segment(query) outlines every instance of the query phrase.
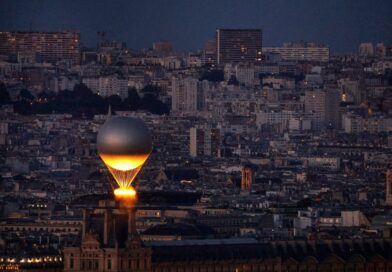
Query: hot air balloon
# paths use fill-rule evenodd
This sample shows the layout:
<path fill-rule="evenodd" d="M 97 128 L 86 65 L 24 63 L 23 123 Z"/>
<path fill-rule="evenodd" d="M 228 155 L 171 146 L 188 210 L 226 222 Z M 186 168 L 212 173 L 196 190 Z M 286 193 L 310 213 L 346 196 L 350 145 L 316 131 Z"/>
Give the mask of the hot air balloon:
<path fill-rule="evenodd" d="M 119 186 L 114 192 L 116 197 L 134 197 L 136 193 L 131 184 L 150 154 L 152 149 L 152 143 L 150 133 L 144 122 L 138 119 L 127 117 L 113 117 L 105 122 L 98 132 L 97 141 L 97 147 L 99 155 L 108 168 Z"/>

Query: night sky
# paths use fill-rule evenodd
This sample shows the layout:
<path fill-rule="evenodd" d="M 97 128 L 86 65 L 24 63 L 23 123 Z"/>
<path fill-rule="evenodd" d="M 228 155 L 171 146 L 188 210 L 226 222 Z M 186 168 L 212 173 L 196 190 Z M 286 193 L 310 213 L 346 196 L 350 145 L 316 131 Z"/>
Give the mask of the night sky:
<path fill-rule="evenodd" d="M 206 40 L 213 38 L 216 28 L 261 28 L 263 32 L 264 46 L 278 46 L 287 41 L 313 41 L 328 45 L 335 51 L 343 52 L 357 50 L 358 44 L 363 41 L 382 42 L 392 45 L 392 1 L 388 0 L 263 0 L 256 1 L 250 0 L 225 1 L 221 0 L 143 0 L 139 1 L 121 0 L 0 0 L 0 31 L 28 30 L 43 31 L 70 30 L 80 30 L 84 46 L 96 46 L 98 30 L 105 31 L 110 39 L 124 40 L 130 48 L 136 49 L 150 47 L 154 40 L 171 40 L 177 50 L 192 50 L 202 48 Z"/>

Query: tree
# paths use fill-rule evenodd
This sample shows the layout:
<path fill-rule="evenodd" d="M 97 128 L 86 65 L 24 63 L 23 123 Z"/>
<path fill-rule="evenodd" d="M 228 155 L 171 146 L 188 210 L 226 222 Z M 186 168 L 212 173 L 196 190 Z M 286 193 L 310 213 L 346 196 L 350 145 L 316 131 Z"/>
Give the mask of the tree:
<path fill-rule="evenodd" d="M 4 83 L 0 82 L 0 105 L 2 105 L 10 103 L 11 101 L 9 93 Z"/>
<path fill-rule="evenodd" d="M 235 75 L 231 75 L 230 79 L 228 81 L 228 85 L 233 85 L 238 86 L 239 84 L 239 83 Z"/>
<path fill-rule="evenodd" d="M 141 104 L 142 108 L 147 110 L 154 114 L 158 114 L 161 115 L 165 114 L 169 114 L 170 110 L 169 110 L 168 106 L 151 94 L 146 94 L 143 98 L 141 102 L 143 102 Z"/>
<path fill-rule="evenodd" d="M 14 107 L 15 111 L 23 115 L 33 114 L 68 113 L 76 117 L 83 117 L 90 118 L 97 114 L 106 114 L 109 104 L 116 110 L 124 110 L 129 109 L 133 110 L 144 109 L 156 114 L 167 114 L 171 111 L 168 106 L 158 99 L 158 96 L 160 88 L 152 85 L 146 88 L 144 96 L 142 100 L 135 89 L 129 89 L 128 98 L 123 101 L 119 96 L 115 95 L 104 98 L 94 93 L 84 84 L 77 84 L 73 91 L 65 90 L 58 93 L 42 93 L 38 94 L 35 100 L 31 100 L 31 94 L 26 91 L 22 91 L 20 96 L 25 98 L 15 102 Z"/>
<path fill-rule="evenodd" d="M 312 206 L 312 199 L 310 198 L 304 198 L 300 200 L 297 203 L 297 207 L 300 208 L 307 208 L 311 206 Z"/>
<path fill-rule="evenodd" d="M 141 102 L 140 96 L 135 88 L 132 88 L 128 90 L 128 97 L 125 102 L 129 105 L 130 110 L 135 111 L 139 109 Z"/>
<path fill-rule="evenodd" d="M 387 68 L 386 70 L 385 68 L 384 75 L 388 81 L 389 85 L 391 85 L 392 83 L 392 70 L 391 68 Z"/>
<path fill-rule="evenodd" d="M 44 91 L 42 92 L 41 92 L 37 95 L 37 99 L 40 100 L 42 101 L 40 102 L 46 102 L 55 97 L 55 95 L 51 92 L 48 93 Z"/>
<path fill-rule="evenodd" d="M 127 108 L 126 105 L 118 95 L 112 95 L 108 97 L 105 100 L 106 103 L 111 105 L 112 109 L 115 110 L 125 110 Z"/>
<path fill-rule="evenodd" d="M 214 82 L 219 82 L 224 80 L 224 71 L 222 70 L 214 69 L 212 70 L 208 70 L 203 72 L 200 78 L 200 80 L 206 80 Z"/>
<path fill-rule="evenodd" d="M 34 96 L 26 89 L 22 89 L 20 93 L 19 94 L 19 98 L 23 100 L 32 101 L 34 100 Z"/>
<path fill-rule="evenodd" d="M 93 93 L 92 92 L 85 84 L 81 83 L 75 85 L 73 91 L 76 97 L 80 99 L 91 97 L 91 96 Z"/>
<path fill-rule="evenodd" d="M 142 89 L 140 92 L 144 95 L 149 94 L 154 95 L 156 97 L 160 96 L 159 95 L 162 91 L 162 90 L 159 86 L 155 85 L 147 84 L 149 85 L 147 85 L 143 88 Z"/>

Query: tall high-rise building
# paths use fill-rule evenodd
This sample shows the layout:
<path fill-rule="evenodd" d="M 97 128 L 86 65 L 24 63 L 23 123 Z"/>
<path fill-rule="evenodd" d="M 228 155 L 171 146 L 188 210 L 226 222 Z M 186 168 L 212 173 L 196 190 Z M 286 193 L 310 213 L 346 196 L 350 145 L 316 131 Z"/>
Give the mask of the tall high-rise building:
<path fill-rule="evenodd" d="M 376 57 L 378 58 L 382 58 L 386 57 L 387 49 L 387 48 L 384 43 L 377 43 L 375 47 L 375 52 L 374 52 Z"/>
<path fill-rule="evenodd" d="M 205 156 L 220 157 L 220 130 L 215 128 L 203 127 L 194 127 L 190 129 L 190 154 L 192 157 Z"/>
<path fill-rule="evenodd" d="M 197 79 L 189 77 L 185 78 L 172 78 L 172 111 L 182 113 L 193 113 L 198 111 L 203 108 L 204 100 L 203 90 L 201 86 L 201 82 Z"/>
<path fill-rule="evenodd" d="M 324 89 L 322 90 L 309 90 L 305 92 L 305 112 L 310 113 L 310 117 L 312 122 L 312 130 L 319 130 L 326 127 L 330 127 L 339 128 L 339 115 L 340 97 L 340 93 L 338 90 L 330 89 Z"/>
<path fill-rule="evenodd" d="M 164 56 L 166 56 L 171 54 L 175 51 L 174 50 L 172 43 L 168 41 L 158 41 L 153 43 L 153 51 L 159 55 Z"/>
<path fill-rule="evenodd" d="M 216 32 L 217 64 L 245 62 L 254 63 L 261 62 L 262 58 L 262 33 L 261 29 L 217 29 Z"/>
<path fill-rule="evenodd" d="M 373 57 L 374 55 L 374 47 L 373 43 L 369 42 L 365 43 L 361 43 L 359 46 L 359 55 L 365 57 Z"/>
<path fill-rule="evenodd" d="M 216 40 L 208 40 L 205 45 L 203 52 L 202 58 L 203 64 L 211 65 L 216 63 Z"/>
<path fill-rule="evenodd" d="M 53 63 L 64 60 L 71 61 L 72 64 L 80 64 L 80 32 L 66 31 L 63 32 L 0 32 L 0 55 L 12 55 L 17 56 L 18 54 L 27 52 L 35 54 L 38 61 Z"/>
<path fill-rule="evenodd" d="M 386 205 L 391 206 L 392 206 L 392 170 L 388 169 L 386 173 Z"/>

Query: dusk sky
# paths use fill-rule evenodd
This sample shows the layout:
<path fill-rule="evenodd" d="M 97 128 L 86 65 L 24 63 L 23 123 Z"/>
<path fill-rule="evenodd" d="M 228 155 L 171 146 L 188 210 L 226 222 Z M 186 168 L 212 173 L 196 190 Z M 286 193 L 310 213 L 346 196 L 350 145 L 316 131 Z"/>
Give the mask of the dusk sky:
<path fill-rule="evenodd" d="M 145 0 L 141 1 L 103 0 L 47 0 L 43 1 L 31 0 L 0 0 L 0 31 L 31 30 L 39 31 L 80 30 L 84 46 L 94 46 L 97 41 L 97 31 L 105 31 L 110 39 L 124 40 L 130 48 L 142 48 L 151 47 L 152 42 L 158 40 L 171 40 L 177 50 L 192 50 L 202 48 L 206 40 L 214 38 L 215 28 L 261 28 L 263 32 L 263 46 L 278 46 L 287 41 L 312 41 L 328 45 L 335 51 L 356 51 L 359 43 L 364 41 L 392 43 L 392 1 L 370 0 L 333 0 L 323 1 L 308 0 L 222 1 L 218 0 L 204 1 L 195 1 L 185 0 L 173 1 Z"/>

